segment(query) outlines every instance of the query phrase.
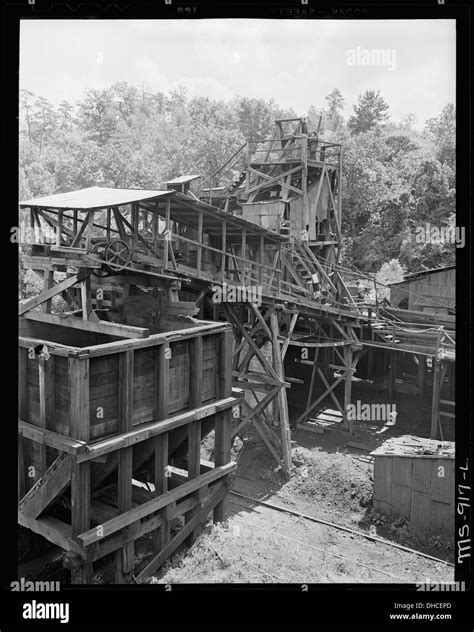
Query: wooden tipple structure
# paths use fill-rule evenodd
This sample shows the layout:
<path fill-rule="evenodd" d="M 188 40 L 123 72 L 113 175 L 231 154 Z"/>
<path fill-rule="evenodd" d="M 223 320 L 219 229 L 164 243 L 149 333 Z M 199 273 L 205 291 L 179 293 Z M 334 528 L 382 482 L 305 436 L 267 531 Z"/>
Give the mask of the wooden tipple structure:
<path fill-rule="evenodd" d="M 184 541 L 191 543 L 211 510 L 216 520 L 222 519 L 234 464 L 230 460 L 232 436 L 251 421 L 287 477 L 291 471 L 291 439 L 287 392 L 293 382 L 306 383 L 292 373 L 296 365 L 311 365 L 306 407 L 296 422 L 300 425 L 326 400 L 339 409 L 345 429 L 352 430 L 346 411 L 351 399 L 351 381 L 360 358 L 371 348 L 435 357 L 438 364 L 454 357 L 453 345 L 440 327 L 406 326 L 401 321 L 357 304 L 345 285 L 340 267 L 342 154 L 340 145 L 324 142 L 308 130 L 303 119 L 277 121 L 273 139 L 248 141 L 195 196 L 192 187 L 198 176 L 182 176 L 168 182 L 165 190 L 126 190 L 95 187 L 23 201 L 19 204 L 35 242 L 23 246 L 22 264 L 43 277 L 44 292 L 20 304 L 19 415 L 19 522 L 63 548 L 74 582 L 90 582 L 94 562 L 111 553 L 116 555 L 116 581 L 144 578 L 158 568 Z M 155 554 L 145 567 L 135 573 L 134 542 L 151 533 Z M 201 439 L 214 429 L 214 463 L 200 457 Z M 60 300 L 61 310 L 52 308 Z"/>

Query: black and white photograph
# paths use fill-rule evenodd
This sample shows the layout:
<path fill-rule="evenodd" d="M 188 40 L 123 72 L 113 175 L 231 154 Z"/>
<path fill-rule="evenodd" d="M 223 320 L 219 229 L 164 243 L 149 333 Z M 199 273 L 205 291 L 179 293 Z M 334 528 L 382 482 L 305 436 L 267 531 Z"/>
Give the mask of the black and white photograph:
<path fill-rule="evenodd" d="M 267 17 L 201 17 L 198 3 L 176 5 L 165 1 L 166 19 L 90 16 L 33 15 L 18 21 L 18 215 L 8 237 L 18 256 L 18 480 L 17 575 L 9 580 L 9 590 L 24 593 L 19 619 L 26 623 L 72 623 L 71 592 L 122 588 L 120 600 L 146 587 L 148 599 L 159 599 L 181 587 L 268 589 L 291 585 L 301 593 L 324 588 L 411 586 L 411 599 L 393 597 L 381 623 L 453 623 L 452 597 L 469 589 L 457 569 L 470 567 L 470 459 L 457 453 L 468 454 L 470 416 L 456 417 L 456 390 L 470 391 L 469 383 L 456 387 L 456 259 L 469 248 L 469 225 L 457 207 L 457 63 L 457 19 L 441 6 L 438 18 L 403 18 L 364 20 L 364 12 L 320 17 L 312 2 L 269 8 Z M 460 352 L 469 342 L 462 328 Z M 438 606 L 424 606 L 427 594 Z"/>

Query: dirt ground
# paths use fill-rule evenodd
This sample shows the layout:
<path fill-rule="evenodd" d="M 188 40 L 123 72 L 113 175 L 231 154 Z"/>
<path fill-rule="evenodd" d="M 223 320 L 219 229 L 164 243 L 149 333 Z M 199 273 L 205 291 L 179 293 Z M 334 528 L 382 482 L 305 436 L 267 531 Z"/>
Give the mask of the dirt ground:
<path fill-rule="evenodd" d="M 163 583 L 199 583 L 203 582 L 272 583 L 413 583 L 427 581 L 454 582 L 453 565 L 442 563 L 387 545 L 391 541 L 449 562 L 454 560 L 453 540 L 446 534 L 414 527 L 402 519 L 388 519 L 372 509 L 373 459 L 368 451 L 346 445 L 355 441 L 373 449 L 390 437 L 406 434 L 429 437 L 429 413 L 419 409 L 418 399 L 403 395 L 397 402 L 397 423 L 380 434 L 381 424 L 354 422 L 354 435 L 336 431 L 326 431 L 322 434 L 292 428 L 292 476 L 288 482 L 262 440 L 248 427 L 234 445 L 232 457 L 239 462 L 233 491 L 258 500 L 269 501 L 299 514 L 305 514 L 384 539 L 387 544 L 377 542 L 290 514 L 279 512 L 235 495 L 230 495 L 227 524 L 217 527 L 208 526 L 191 551 L 176 555 L 151 582 Z M 292 419 L 298 415 L 298 394 L 293 391 Z M 359 393 L 360 398 L 370 402 L 370 395 Z"/>

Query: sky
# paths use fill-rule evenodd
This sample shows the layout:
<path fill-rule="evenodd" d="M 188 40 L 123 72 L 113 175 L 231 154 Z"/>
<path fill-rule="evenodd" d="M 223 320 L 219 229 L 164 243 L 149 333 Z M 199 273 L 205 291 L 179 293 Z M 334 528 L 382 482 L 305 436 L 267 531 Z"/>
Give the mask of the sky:
<path fill-rule="evenodd" d="M 350 115 L 359 95 L 367 89 L 379 90 L 390 106 L 391 120 L 397 122 L 410 113 L 416 116 L 415 127 L 422 127 L 426 119 L 436 116 L 448 102 L 455 103 L 455 49 L 456 33 L 454 20 L 272 20 L 228 19 L 184 20 L 22 20 L 20 27 L 20 88 L 27 89 L 57 105 L 64 99 L 74 103 L 82 97 L 87 89 L 103 89 L 119 81 L 165 93 L 181 85 L 187 88 L 189 95 L 228 100 L 235 96 L 273 99 L 282 107 L 292 107 L 298 115 L 304 115 L 312 104 L 318 109 L 325 106 L 324 97 L 337 87 L 345 99 L 345 117 Z M 372 51 L 384 51 L 383 56 Z"/>

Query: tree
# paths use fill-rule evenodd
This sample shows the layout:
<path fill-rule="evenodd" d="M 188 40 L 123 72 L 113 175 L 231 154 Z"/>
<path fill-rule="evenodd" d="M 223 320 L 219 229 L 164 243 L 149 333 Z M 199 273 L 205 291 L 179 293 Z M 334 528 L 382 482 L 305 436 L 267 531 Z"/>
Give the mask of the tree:
<path fill-rule="evenodd" d="M 110 89 L 105 90 L 87 90 L 85 99 L 79 103 L 79 112 L 78 119 L 79 125 L 86 133 L 89 137 L 100 145 L 105 145 L 111 137 L 117 126 L 120 115 L 117 103 L 117 95 Z"/>
<path fill-rule="evenodd" d="M 20 112 L 24 112 L 25 114 L 26 125 L 29 142 L 32 143 L 32 138 L 31 119 L 30 112 L 33 107 L 33 100 L 35 96 L 32 92 L 28 90 L 22 89 L 20 92 Z M 20 119 L 20 124 L 22 122 Z"/>
<path fill-rule="evenodd" d="M 67 131 L 72 130 L 73 126 L 73 118 L 74 106 L 67 101 L 63 100 L 58 107 L 59 121 L 60 128 Z"/>
<path fill-rule="evenodd" d="M 405 131 L 412 130 L 414 124 L 417 120 L 417 119 L 416 115 L 412 113 L 409 113 L 403 117 L 398 125 L 400 129 Z"/>
<path fill-rule="evenodd" d="M 431 137 L 437 149 L 436 156 L 440 162 L 447 163 L 454 171 L 456 157 L 455 153 L 456 147 L 456 110 L 454 105 L 450 103 L 445 106 L 439 116 L 427 120 L 425 126 L 426 131 Z"/>
<path fill-rule="evenodd" d="M 405 270 L 397 259 L 392 259 L 388 262 L 383 263 L 381 267 L 375 276 L 376 282 L 380 284 L 377 288 L 377 296 L 378 300 L 389 299 L 390 293 L 390 288 L 384 287 L 384 286 L 403 281 L 405 274 Z"/>
<path fill-rule="evenodd" d="M 335 88 L 332 92 L 328 94 L 325 98 L 327 105 L 326 116 L 327 114 L 327 127 L 335 132 L 339 132 L 342 128 L 344 124 L 342 113 L 345 101 L 339 89 Z"/>
<path fill-rule="evenodd" d="M 353 106 L 355 114 L 350 117 L 348 122 L 348 126 L 351 132 L 355 134 L 371 130 L 377 127 L 381 122 L 386 121 L 389 117 L 387 111 L 389 107 L 388 105 L 380 94 L 380 91 L 368 90 L 359 96 L 357 105 Z"/>

